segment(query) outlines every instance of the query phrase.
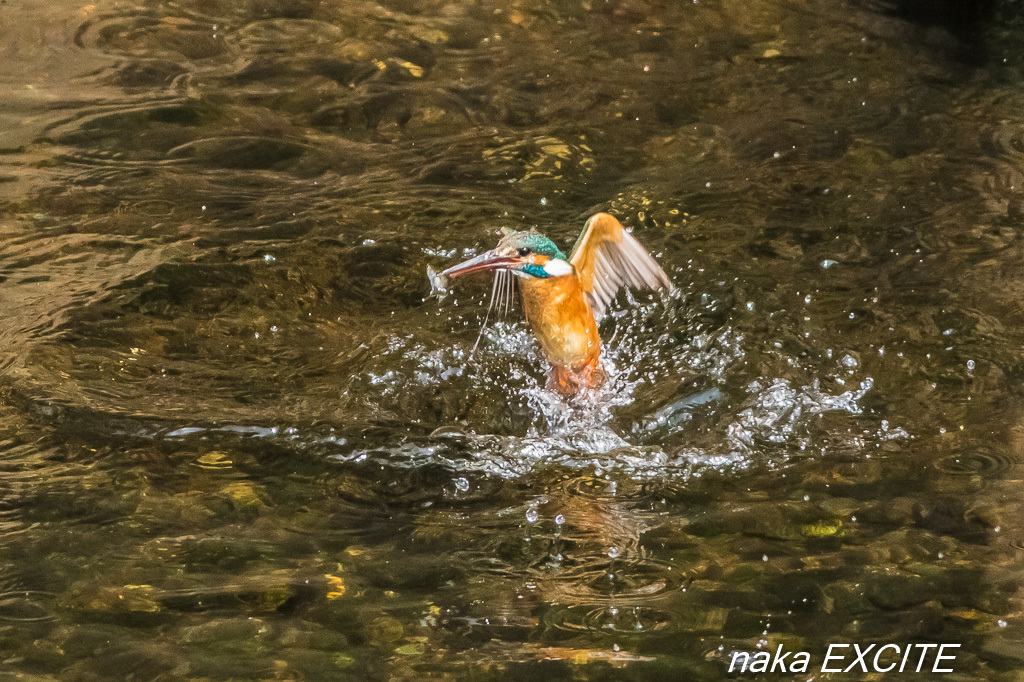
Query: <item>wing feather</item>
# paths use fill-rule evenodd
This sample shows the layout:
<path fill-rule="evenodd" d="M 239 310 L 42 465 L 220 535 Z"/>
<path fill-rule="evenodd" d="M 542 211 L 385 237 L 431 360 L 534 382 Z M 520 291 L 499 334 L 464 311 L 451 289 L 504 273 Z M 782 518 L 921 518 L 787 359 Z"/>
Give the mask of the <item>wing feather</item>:
<path fill-rule="evenodd" d="M 588 220 L 570 256 L 570 261 L 576 270 L 584 290 L 588 294 L 596 320 L 601 319 L 610 303 L 621 288 L 664 290 L 671 288 L 671 282 L 664 271 L 638 241 L 611 215 L 599 212 Z"/>

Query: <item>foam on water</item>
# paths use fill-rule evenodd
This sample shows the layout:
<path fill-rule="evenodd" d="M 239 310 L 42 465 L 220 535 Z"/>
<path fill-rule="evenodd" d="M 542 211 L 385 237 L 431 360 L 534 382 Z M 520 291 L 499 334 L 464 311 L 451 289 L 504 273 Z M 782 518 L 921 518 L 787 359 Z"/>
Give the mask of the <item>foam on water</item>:
<path fill-rule="evenodd" d="M 429 428 L 431 418 L 444 420 L 424 436 L 410 436 L 402 443 L 372 444 L 315 429 L 228 425 L 216 427 L 215 432 L 269 438 L 283 438 L 341 463 L 373 462 L 388 468 L 414 469 L 437 464 L 458 474 L 484 474 L 508 479 L 526 476 L 539 466 L 558 466 L 635 479 L 684 479 L 710 471 L 742 470 L 758 464 L 779 465 L 791 454 L 813 447 L 812 420 L 829 411 L 857 417 L 864 426 L 843 437 L 853 444 L 907 437 L 906 432 L 867 412 L 861 404 L 875 383 L 870 375 L 856 379 L 849 363 L 839 363 L 824 370 L 796 357 L 782 356 L 782 366 L 795 368 L 791 376 L 760 376 L 735 389 L 750 359 L 744 336 L 729 324 L 709 328 L 693 321 L 702 310 L 677 292 L 664 301 L 617 311 L 604 326 L 606 383 L 569 399 L 547 390 L 543 361 L 524 322 L 499 321 L 486 328 L 475 354 L 461 343 L 430 347 L 411 334 L 388 336 L 379 356 L 369 362 L 360 377 L 377 397 L 366 418 L 397 417 Z M 195 429 L 178 429 L 168 437 L 195 435 Z M 650 329 L 666 330 L 655 337 Z"/>

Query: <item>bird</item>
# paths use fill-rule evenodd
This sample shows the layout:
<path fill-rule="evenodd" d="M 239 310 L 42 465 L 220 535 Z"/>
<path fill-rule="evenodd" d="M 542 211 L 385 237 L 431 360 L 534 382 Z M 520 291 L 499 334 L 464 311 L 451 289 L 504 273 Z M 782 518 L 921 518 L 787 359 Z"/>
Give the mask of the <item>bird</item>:
<path fill-rule="evenodd" d="M 511 293 L 508 275 L 515 276 L 527 322 L 539 344 L 543 355 L 550 364 L 548 387 L 567 398 L 603 384 L 607 376 L 601 362 L 601 342 L 597 326 L 620 288 L 647 289 L 662 292 L 672 289 L 672 284 L 665 272 L 632 234 L 614 217 L 606 212 L 589 217 L 568 258 L 551 239 L 535 231 L 507 231 L 495 248 L 442 271 L 441 279 L 454 278 L 481 271 L 495 271 L 496 277 L 491 306 L 499 292 L 507 298 Z"/>

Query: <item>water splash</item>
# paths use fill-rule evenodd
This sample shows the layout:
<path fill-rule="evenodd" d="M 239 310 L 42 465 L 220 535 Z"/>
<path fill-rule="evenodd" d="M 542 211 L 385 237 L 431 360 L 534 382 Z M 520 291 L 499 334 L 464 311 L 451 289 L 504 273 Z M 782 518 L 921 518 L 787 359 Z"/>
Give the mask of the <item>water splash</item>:
<path fill-rule="evenodd" d="M 755 375 L 738 392 L 735 387 L 762 351 L 751 347 L 737 325 L 722 317 L 723 301 L 715 296 L 692 297 L 679 290 L 665 298 L 612 311 L 602 326 L 607 383 L 570 400 L 545 389 L 544 363 L 524 322 L 503 320 L 483 330 L 479 351 L 471 357 L 460 342 L 433 348 L 412 335 L 392 336 L 378 364 L 365 372 L 385 408 L 398 401 L 414 406 L 422 403 L 426 391 L 443 394 L 446 408 L 422 416 L 446 421 L 423 442 L 408 442 L 399 447 L 356 449 L 332 456 L 343 461 L 366 457 L 398 468 L 440 464 L 453 470 L 513 478 L 527 475 L 537 467 L 555 465 L 638 479 L 688 478 L 709 471 L 744 469 L 759 463 L 778 463 L 812 444 L 813 420 L 826 411 L 848 414 L 865 422 L 862 434 L 850 434 L 850 442 L 907 437 L 906 432 L 864 412 L 861 402 L 874 386 L 873 377 L 857 374 L 863 369 L 852 350 L 838 353 L 839 361 L 816 366 L 805 349 L 786 354 L 778 342 L 767 348 L 772 367 L 788 367 L 785 376 Z M 465 316 L 448 319 L 472 329 L 476 309 Z"/>
<path fill-rule="evenodd" d="M 478 476 L 519 479 L 542 467 L 560 466 L 614 480 L 682 480 L 712 472 L 742 470 L 758 464 L 777 464 L 813 445 L 813 419 L 826 412 L 844 413 L 864 422 L 863 432 L 847 437 L 852 444 L 908 437 L 902 429 L 865 412 L 861 402 L 875 384 L 869 375 L 850 388 L 861 363 L 836 362 L 823 369 L 782 353 L 783 366 L 794 368 L 791 376 L 761 376 L 748 381 L 741 391 L 730 388 L 744 375 L 751 353 L 742 334 L 729 324 L 711 326 L 695 320 L 717 301 L 694 304 L 678 293 L 665 302 L 642 305 L 616 313 L 607 324 L 604 360 L 608 377 L 605 385 L 569 399 L 547 390 L 542 361 L 523 322 L 498 321 L 484 332 L 480 351 L 472 356 L 462 343 L 430 347 L 413 334 L 391 335 L 378 342 L 381 351 L 356 379 L 366 385 L 345 391 L 376 396 L 376 401 L 353 406 L 345 418 L 372 423 L 395 418 L 410 425 L 409 434 L 401 444 L 374 442 L 354 427 L 343 437 L 323 429 L 225 425 L 201 433 L 191 426 L 169 432 L 168 437 L 205 437 L 217 433 L 290 441 L 288 445 L 344 464 L 365 464 L 406 471 L 438 466 L 471 483 Z M 667 330 L 652 338 L 650 328 Z"/>
<path fill-rule="evenodd" d="M 869 377 L 862 381 L 858 390 L 848 390 L 838 395 L 831 395 L 821 390 L 820 380 L 816 379 L 808 386 L 793 388 L 790 381 L 785 379 L 776 379 L 767 385 L 755 380 L 746 388 L 751 397 L 746 408 L 739 413 L 738 419 L 727 428 L 727 440 L 730 447 L 739 452 L 749 451 L 756 446 L 757 442 L 784 443 L 792 439 L 806 424 L 806 417 L 830 411 L 842 411 L 852 414 L 861 414 L 862 410 L 858 402 L 873 386 L 873 380 Z"/>

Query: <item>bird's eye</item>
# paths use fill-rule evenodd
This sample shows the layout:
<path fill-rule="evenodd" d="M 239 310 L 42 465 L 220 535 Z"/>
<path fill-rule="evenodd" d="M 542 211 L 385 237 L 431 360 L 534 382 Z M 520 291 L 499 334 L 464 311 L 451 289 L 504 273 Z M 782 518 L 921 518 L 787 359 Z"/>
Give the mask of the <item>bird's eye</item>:
<path fill-rule="evenodd" d="M 523 247 L 518 249 L 518 253 L 521 257 L 525 257 L 532 253 L 532 249 L 528 247 Z"/>

